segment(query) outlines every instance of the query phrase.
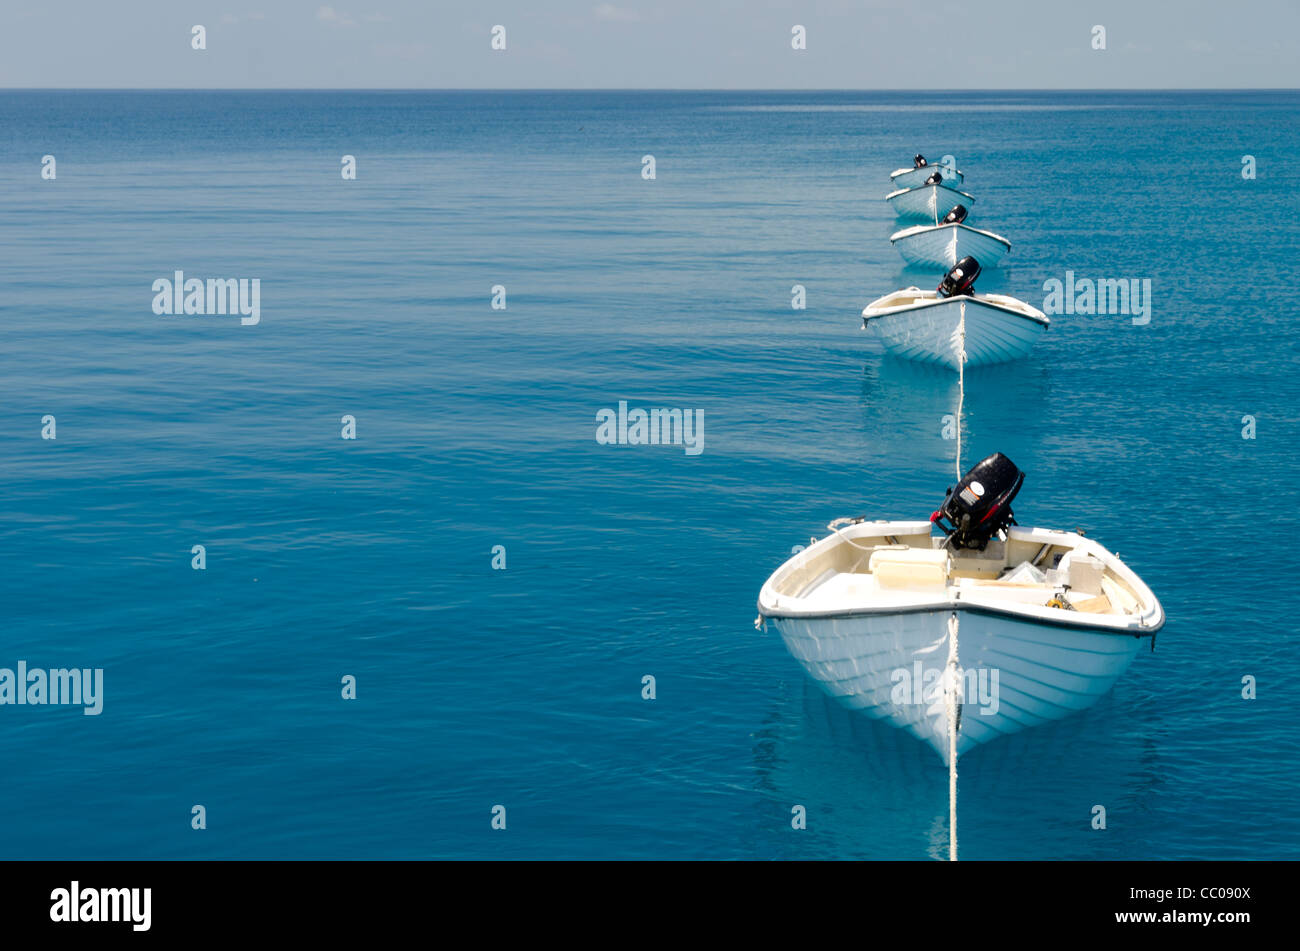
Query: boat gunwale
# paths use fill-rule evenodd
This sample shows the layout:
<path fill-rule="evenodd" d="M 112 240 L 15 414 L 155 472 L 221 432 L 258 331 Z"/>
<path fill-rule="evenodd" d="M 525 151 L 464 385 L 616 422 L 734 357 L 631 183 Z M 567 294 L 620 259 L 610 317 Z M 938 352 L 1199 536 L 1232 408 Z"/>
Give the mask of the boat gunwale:
<path fill-rule="evenodd" d="M 1100 634 L 1134 638 L 1153 637 L 1163 628 L 1166 618 L 1162 608 L 1159 609 L 1159 621 L 1153 625 L 1143 624 L 1140 628 L 1111 626 L 1099 621 L 1088 623 L 1065 619 L 1046 619 L 1009 609 L 1003 609 L 988 605 L 972 603 L 957 598 L 925 604 L 874 608 L 851 609 L 825 612 L 778 612 L 763 607 L 761 599 L 758 603 L 758 612 L 764 619 L 779 620 L 824 620 L 847 619 L 877 615 L 892 615 L 951 611 L 989 615 L 1017 620 L 1030 625 L 1077 630 Z"/>
<path fill-rule="evenodd" d="M 943 182 L 937 183 L 925 184 L 908 188 L 896 189 L 885 196 L 885 201 L 889 201 L 905 193 L 913 191 L 918 191 L 925 188 L 943 188 L 954 193 L 962 196 L 967 199 L 973 204 L 976 200 L 974 196 L 959 189 L 949 187 Z"/>
<path fill-rule="evenodd" d="M 942 298 L 913 299 L 911 303 L 881 308 L 877 313 L 868 313 L 881 302 L 894 295 L 914 290 L 924 294 L 936 293 L 932 291 L 923 291 L 918 287 L 897 289 L 866 305 L 862 312 L 865 327 L 867 322 L 931 307 L 942 306 L 964 298 L 981 305 L 1038 323 L 1045 328 L 1050 326 L 1050 318 L 1032 305 L 1008 295 L 993 294 L 977 295 L 964 295 Z M 1029 310 L 1027 312 L 1000 303 L 993 298 L 999 298 L 1016 301 Z"/>
<path fill-rule="evenodd" d="M 940 222 L 932 225 L 923 224 L 913 225 L 895 232 L 889 239 L 892 245 L 902 239 L 915 236 L 925 232 L 954 227 L 961 228 L 993 239 L 1004 245 L 1006 250 L 1010 251 L 1011 245 L 1009 240 L 998 234 L 968 225 L 963 222 L 954 222 L 944 223 Z"/>
<path fill-rule="evenodd" d="M 910 168 L 900 168 L 890 173 L 891 184 L 894 179 L 910 172 L 916 172 L 923 168 L 929 170 L 935 170 L 948 169 L 948 166 L 940 165 L 927 165 L 925 166 L 914 166 Z M 950 169 L 952 173 L 961 177 L 964 184 L 964 173 L 959 169 L 954 168 Z"/>

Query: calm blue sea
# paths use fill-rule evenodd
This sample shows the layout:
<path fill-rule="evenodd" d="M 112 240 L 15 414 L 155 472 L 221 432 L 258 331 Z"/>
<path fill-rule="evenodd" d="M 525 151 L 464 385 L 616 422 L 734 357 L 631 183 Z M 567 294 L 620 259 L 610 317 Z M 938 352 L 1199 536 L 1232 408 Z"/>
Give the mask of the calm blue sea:
<path fill-rule="evenodd" d="M 967 375 L 966 460 L 1002 450 L 1029 474 L 1015 508 L 1022 523 L 1086 529 L 1136 569 L 1160 597 L 1170 620 L 1155 644 L 1094 710 L 978 749 L 961 760 L 961 858 L 1300 858 L 1295 603 L 1300 382 L 1296 314 L 1300 93 L 1136 93 L 0 92 L 0 666 L 104 668 L 104 708 L 0 706 L 0 858 L 427 857 L 944 858 L 947 844 L 947 771 L 929 747 L 824 700 L 773 633 L 754 630 L 756 593 L 770 572 L 835 516 L 928 517 L 953 479 L 953 444 L 940 436 L 957 381 L 886 357 L 857 316 L 871 298 L 939 275 L 905 270 L 889 242 L 888 173 L 917 153 L 954 156 L 977 200 L 970 222 L 1008 236 L 1013 252 L 978 285 L 1041 305 L 1049 277 L 1150 278 L 1154 305 L 1146 327 L 1122 315 L 1059 315 L 1027 361 Z M 260 279 L 262 321 L 154 315 L 152 283 L 179 270 L 191 277 Z M 619 404 L 703 410 L 705 451 L 597 444 L 595 414 Z M 1093 805 L 1107 807 L 1107 830 L 1090 828 Z M 793 805 L 807 807 L 808 829 L 791 829 Z M 356 156 L 357 179 L 341 179 L 341 156 Z M 792 285 L 806 286 L 807 309 L 791 309 Z M 56 156 L 57 179 L 41 179 L 43 155 Z M 493 806 L 506 806 L 507 829 L 491 829 Z M 356 440 L 341 439 L 343 415 L 356 417 Z M 1257 700 L 1241 699 L 1244 676 L 1257 678 Z"/>

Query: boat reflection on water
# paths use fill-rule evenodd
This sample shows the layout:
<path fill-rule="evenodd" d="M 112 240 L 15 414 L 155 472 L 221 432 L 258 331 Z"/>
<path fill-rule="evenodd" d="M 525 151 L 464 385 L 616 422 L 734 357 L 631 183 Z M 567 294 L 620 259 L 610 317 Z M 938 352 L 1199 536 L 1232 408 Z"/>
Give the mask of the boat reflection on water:
<path fill-rule="evenodd" d="M 790 823 L 792 807 L 802 805 L 807 811 L 807 828 L 793 838 L 779 837 L 776 842 L 789 841 L 789 851 L 770 858 L 913 859 L 931 854 L 936 845 L 946 850 L 948 809 L 946 772 L 938 768 L 933 752 L 901 730 L 842 708 L 792 667 L 783 692 L 752 742 L 759 789 L 776 805 L 777 815 L 770 821 Z M 937 824 L 941 831 L 933 839 L 926 831 Z"/>
<path fill-rule="evenodd" d="M 859 393 L 862 430 L 870 453 L 869 464 L 878 459 L 882 471 L 890 471 L 890 479 L 898 479 L 897 460 L 902 452 L 912 459 L 925 441 L 934 455 L 924 463 L 929 473 L 952 470 L 953 439 L 959 393 L 957 377 L 947 367 L 903 359 L 885 351 L 864 361 Z M 1027 406 L 1043 405 L 1054 396 L 1051 365 L 1032 356 L 1016 364 L 1013 377 L 1004 366 L 967 368 L 963 409 L 963 444 L 969 444 L 970 434 L 978 431 L 981 441 L 1014 447 L 1021 456 L 1036 455 L 1039 443 L 1050 434 L 1050 427 L 1036 414 L 1006 413 L 1008 401 Z M 945 418 L 950 416 L 949 431 L 944 430 Z"/>
<path fill-rule="evenodd" d="M 1110 859 L 1132 854 L 1134 842 L 1143 836 L 1140 819 L 1151 809 L 1146 798 L 1157 793 L 1165 767 L 1148 727 L 1161 714 L 1139 687 L 1122 684 L 1123 696 L 1108 695 L 1077 715 L 1003 738 L 998 743 L 976 748 L 960 757 L 960 846 L 963 859 Z M 770 821 L 789 825 L 793 804 L 807 808 L 807 829 L 765 838 L 766 858 L 948 860 L 948 771 L 930 749 L 903 731 L 840 706 L 792 667 L 752 744 L 757 787 L 770 803 Z M 1111 835 L 1092 827 L 1097 804 L 1106 809 Z M 778 636 L 771 649 L 780 650 Z"/>

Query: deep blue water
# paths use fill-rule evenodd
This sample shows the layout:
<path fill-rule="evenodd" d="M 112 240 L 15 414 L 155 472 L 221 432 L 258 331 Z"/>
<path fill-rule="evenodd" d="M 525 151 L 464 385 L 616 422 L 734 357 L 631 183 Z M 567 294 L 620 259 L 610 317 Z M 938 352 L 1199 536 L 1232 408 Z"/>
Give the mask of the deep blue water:
<path fill-rule="evenodd" d="M 0 705 L 0 858 L 225 857 L 944 857 L 948 774 L 929 747 L 823 700 L 773 633 L 753 629 L 756 593 L 767 574 L 834 516 L 927 517 L 951 482 L 953 444 L 940 438 L 956 379 L 886 358 L 857 317 L 867 300 L 938 275 L 905 271 L 889 243 L 888 174 L 918 152 L 954 155 L 977 202 L 970 221 L 1011 238 L 1012 254 L 979 284 L 1041 305 L 1048 277 L 1151 278 L 1153 317 L 1060 315 L 1027 361 L 967 376 L 966 459 L 1001 449 L 1029 473 L 1015 508 L 1022 523 L 1085 528 L 1134 567 L 1160 597 L 1170 620 L 1109 696 L 1087 713 L 979 748 L 961 760 L 962 858 L 1300 858 L 1294 713 L 1298 351 L 1295 321 L 1300 93 L 370 93 L 0 92 L 0 667 L 104 667 L 104 710 Z M 180 268 L 189 276 L 261 279 L 261 323 L 153 314 L 151 282 Z M 597 445 L 595 413 L 618 404 L 703 409 L 705 450 Z M 808 829 L 790 829 L 791 805 L 807 806 Z M 357 156 L 358 179 L 341 180 L 341 155 Z M 790 309 L 792 284 L 807 286 L 807 310 Z M 1092 805 L 1107 806 L 1108 829 L 1090 829 Z M 357 417 L 357 440 L 340 439 L 342 415 Z M 507 806 L 507 830 L 489 827 L 493 805 Z M 190 569 L 194 544 L 207 546 L 207 570 Z M 1240 698 L 1244 675 L 1258 678 L 1258 700 Z M 45 153 L 57 157 L 57 180 L 39 177 Z M 342 676 L 357 677 L 358 699 L 341 699 Z M 657 677 L 657 700 L 640 698 L 644 674 Z M 191 829 L 192 805 L 206 806 L 207 829 Z M 656 156 L 657 179 L 642 180 L 642 155 Z M 507 310 L 489 306 L 495 284 L 507 287 Z M 492 546 L 506 546 L 507 569 L 492 570 Z M 40 438 L 44 415 L 57 417 L 57 439 Z M 1256 156 L 1258 178 L 1242 180 L 1244 154 Z M 1244 414 L 1257 417 L 1257 439 L 1242 439 Z"/>

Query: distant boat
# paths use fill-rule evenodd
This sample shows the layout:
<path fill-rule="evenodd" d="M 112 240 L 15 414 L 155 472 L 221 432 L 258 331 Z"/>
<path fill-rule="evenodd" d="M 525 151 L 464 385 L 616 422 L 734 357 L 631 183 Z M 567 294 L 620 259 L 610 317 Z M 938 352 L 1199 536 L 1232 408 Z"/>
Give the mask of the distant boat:
<path fill-rule="evenodd" d="M 831 534 L 791 557 L 763 584 L 758 601 L 760 620 L 773 626 L 809 676 L 843 704 L 907 730 L 949 760 L 949 702 L 954 703 L 957 755 L 989 740 L 1068 715 L 1094 704 L 1126 670 L 1146 638 L 1152 641 L 1166 619 L 1159 601 L 1141 579 L 1114 554 L 1080 533 L 1016 526 L 1009 506 L 1025 477 L 1006 457 L 996 453 L 970 469 L 929 521 L 836 520 Z"/>
<path fill-rule="evenodd" d="M 967 213 L 965 206 L 958 204 L 938 224 L 913 226 L 894 233 L 889 240 L 908 264 L 950 268 L 964 257 L 973 256 L 984 266 L 995 266 L 1010 248 L 1010 242 L 1000 235 L 974 228 L 964 223 Z"/>
<path fill-rule="evenodd" d="M 924 291 L 914 286 L 897 291 L 871 302 L 863 311 L 863 328 L 876 332 L 886 348 L 902 357 L 960 369 L 964 361 L 968 367 L 1004 362 L 1025 356 L 1050 322 L 1045 313 L 1014 297 L 995 294 L 975 294 L 974 283 L 980 272 L 979 262 L 967 256 L 951 269 L 935 291 Z"/>
<path fill-rule="evenodd" d="M 932 172 L 925 182 L 917 186 L 894 191 L 886 196 L 898 216 L 924 219 L 936 224 L 947 211 L 959 203 L 968 209 L 975 201 L 973 196 L 949 186 L 940 172 Z"/>
<path fill-rule="evenodd" d="M 918 154 L 914 159 L 914 167 L 899 169 L 891 173 L 890 177 L 892 186 L 897 189 L 905 189 L 923 185 L 927 177 L 937 170 L 941 172 L 944 180 L 950 184 L 960 185 L 964 183 L 964 175 L 958 170 L 944 165 L 934 166 L 929 165 L 923 156 Z"/>

